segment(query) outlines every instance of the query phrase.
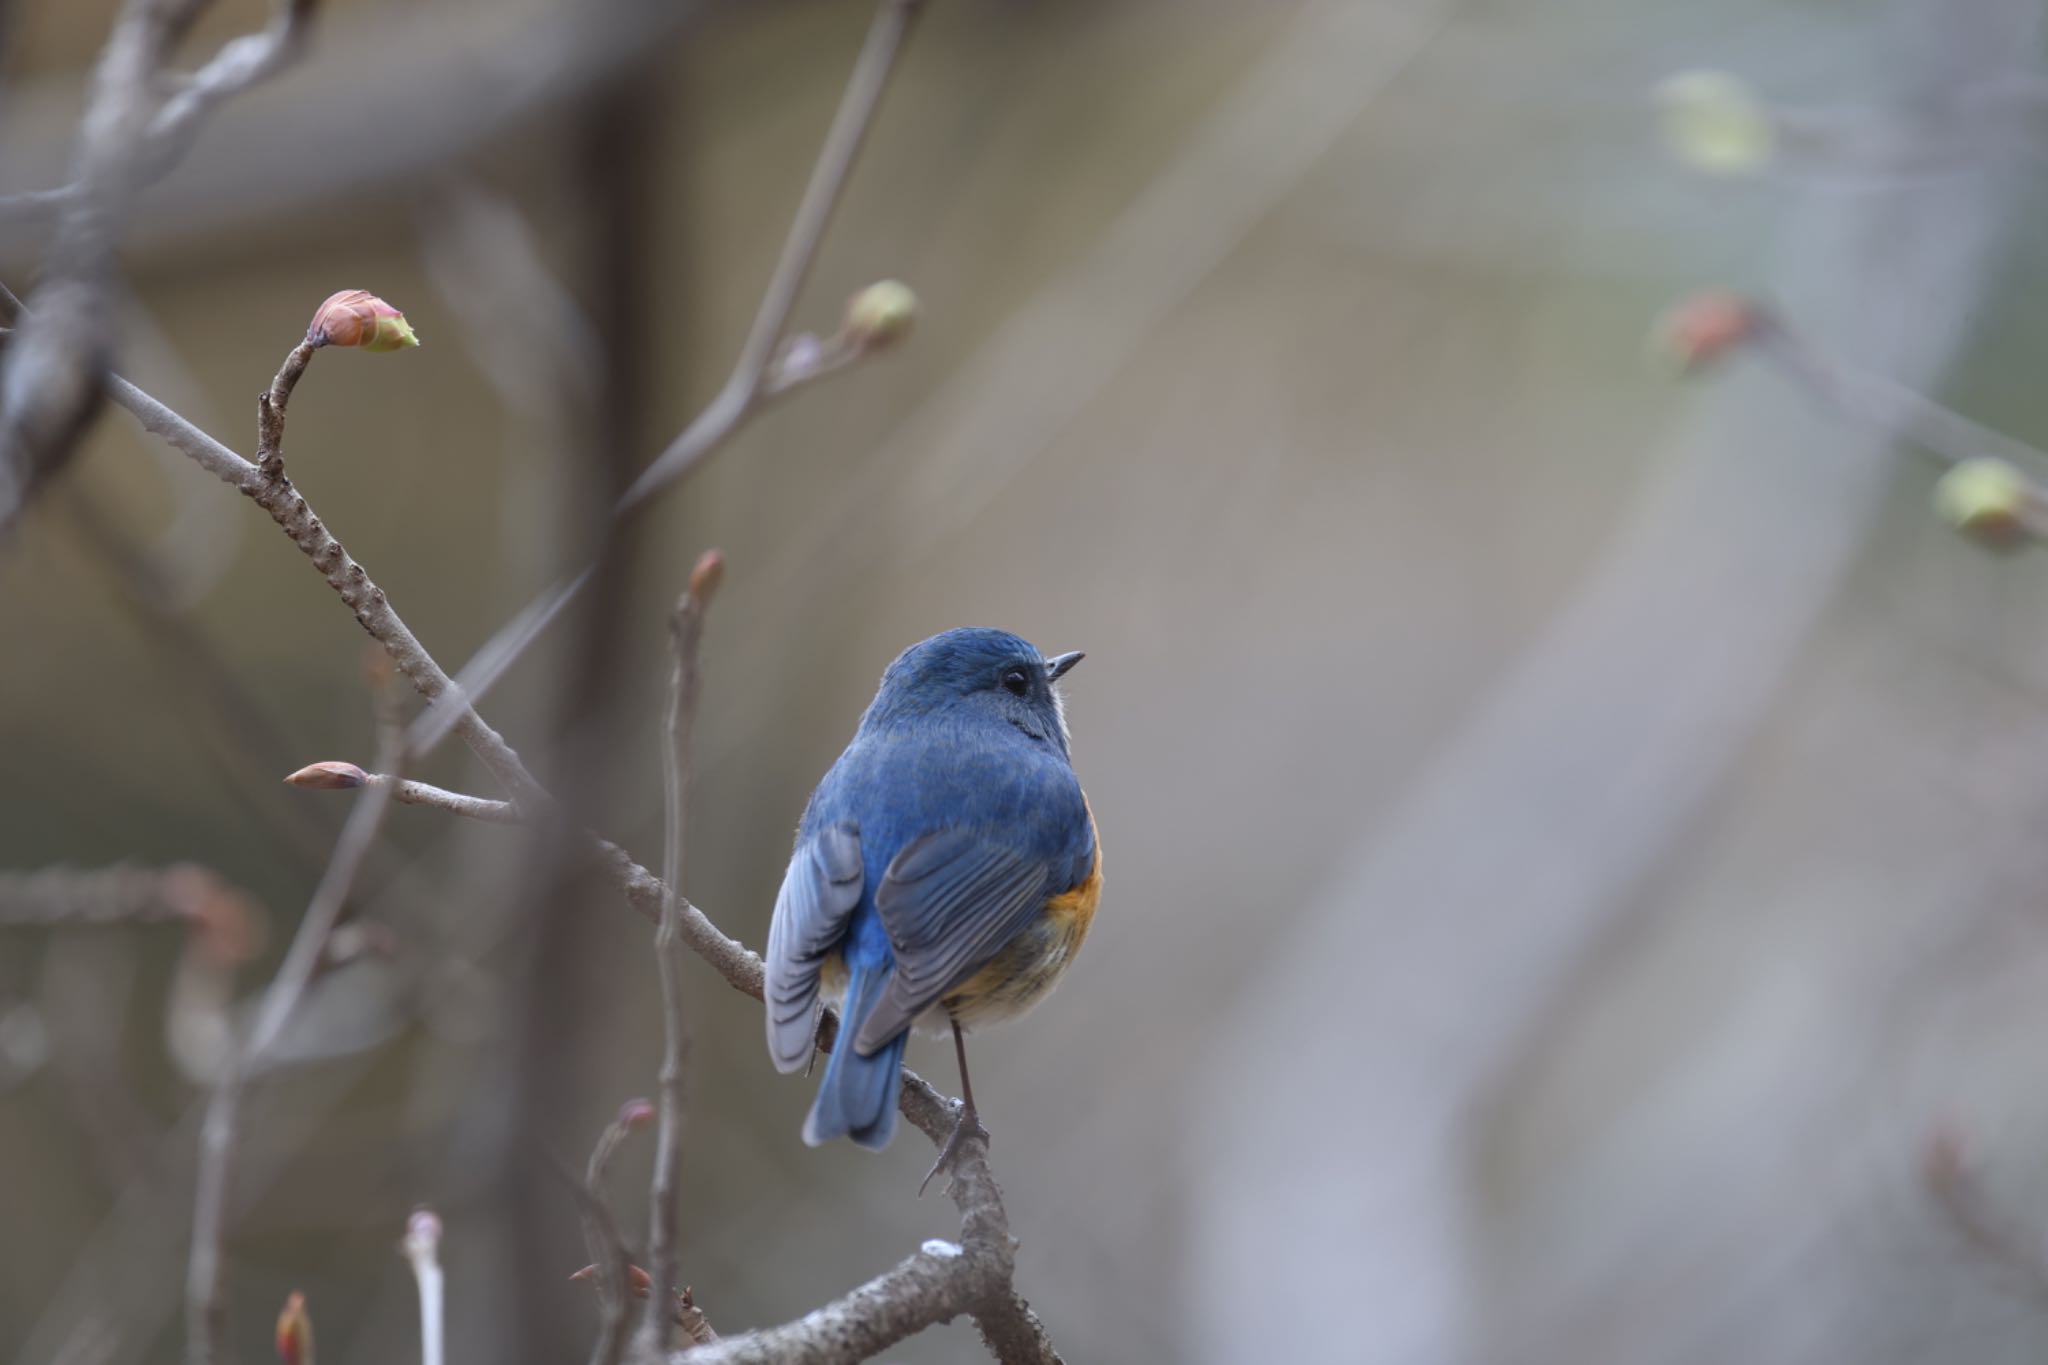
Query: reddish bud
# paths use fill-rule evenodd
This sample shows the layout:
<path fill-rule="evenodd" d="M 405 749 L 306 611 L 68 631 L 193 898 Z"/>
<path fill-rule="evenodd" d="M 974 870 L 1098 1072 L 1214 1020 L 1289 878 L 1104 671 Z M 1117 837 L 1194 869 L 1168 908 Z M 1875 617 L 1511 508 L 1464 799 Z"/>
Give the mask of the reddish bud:
<path fill-rule="evenodd" d="M 620 1108 L 616 1121 L 621 1128 L 635 1130 L 645 1128 L 656 1119 L 656 1111 L 654 1105 L 646 1098 L 636 1098 L 626 1101 Z"/>
<path fill-rule="evenodd" d="M 702 606 L 706 606 L 719 588 L 725 572 L 725 561 L 721 552 L 715 548 L 704 552 L 697 561 L 689 577 L 688 584 L 690 595 Z"/>
<path fill-rule="evenodd" d="M 339 790 L 360 788 L 367 785 L 369 776 L 361 767 L 352 763 L 340 761 L 324 761 L 311 764 L 288 775 L 284 780 L 289 785 L 300 788 L 319 790 Z"/>
<path fill-rule="evenodd" d="M 259 953 L 265 938 L 263 915 L 251 899 L 207 869 L 191 864 L 180 864 L 164 873 L 164 893 L 191 930 L 193 947 L 214 965 L 231 971 Z"/>
<path fill-rule="evenodd" d="M 317 310 L 307 332 L 307 342 L 314 346 L 350 347 L 373 352 L 393 351 L 419 345 L 419 341 L 402 312 L 375 295 L 358 289 L 340 291 L 330 296 Z"/>
<path fill-rule="evenodd" d="M 652 1286 L 651 1276 L 641 1267 L 629 1264 L 627 1268 L 627 1279 L 629 1288 L 635 1298 L 645 1298 L 650 1295 Z M 571 1282 L 586 1281 L 596 1281 L 599 1267 L 593 1264 L 579 1269 L 568 1277 Z"/>
<path fill-rule="evenodd" d="M 1683 374 L 1697 373 L 1756 334 L 1760 315 L 1749 301 L 1731 292 L 1717 291 L 1696 295 L 1673 306 L 1659 320 L 1653 331 L 1653 344 L 1657 353 Z"/>
<path fill-rule="evenodd" d="M 876 350 L 898 342 L 911 331 L 918 309 L 918 301 L 914 291 L 907 285 L 897 280 L 884 280 L 870 285 L 855 293 L 849 300 L 843 323 L 844 338 L 860 350 Z"/>
<path fill-rule="evenodd" d="M 277 1321 L 275 1339 L 277 1352 L 284 1365 L 314 1365 L 314 1345 L 312 1328 L 303 1293 L 295 1290 L 288 1297 Z"/>

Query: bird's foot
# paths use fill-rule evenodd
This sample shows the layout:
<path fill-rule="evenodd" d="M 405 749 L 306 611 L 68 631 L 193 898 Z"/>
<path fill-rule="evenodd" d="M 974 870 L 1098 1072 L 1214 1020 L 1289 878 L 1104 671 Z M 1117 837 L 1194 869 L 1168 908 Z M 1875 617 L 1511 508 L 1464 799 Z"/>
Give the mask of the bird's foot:
<path fill-rule="evenodd" d="M 952 1132 L 942 1147 L 938 1157 L 919 1185 L 918 1196 L 923 1196 L 932 1179 L 943 1170 L 950 1172 L 968 1141 L 978 1139 L 985 1147 L 990 1140 L 990 1134 L 980 1119 L 977 1111 L 970 1100 L 962 1103 L 958 1119 Z"/>

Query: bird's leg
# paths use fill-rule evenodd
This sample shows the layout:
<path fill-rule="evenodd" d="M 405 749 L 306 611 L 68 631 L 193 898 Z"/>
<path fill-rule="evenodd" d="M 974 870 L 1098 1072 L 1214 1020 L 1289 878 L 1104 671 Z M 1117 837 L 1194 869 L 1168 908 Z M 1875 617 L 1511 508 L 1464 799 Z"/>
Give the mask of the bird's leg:
<path fill-rule="evenodd" d="M 920 1184 L 918 1197 L 922 1197 L 932 1178 L 942 1170 L 948 1170 L 957 1159 L 963 1146 L 972 1137 L 986 1144 L 991 1136 L 980 1121 L 972 1090 L 964 1049 L 964 1035 L 956 1019 L 951 1023 L 963 1096 L 962 1105 L 956 1125 L 941 1150 L 937 1159 Z"/>

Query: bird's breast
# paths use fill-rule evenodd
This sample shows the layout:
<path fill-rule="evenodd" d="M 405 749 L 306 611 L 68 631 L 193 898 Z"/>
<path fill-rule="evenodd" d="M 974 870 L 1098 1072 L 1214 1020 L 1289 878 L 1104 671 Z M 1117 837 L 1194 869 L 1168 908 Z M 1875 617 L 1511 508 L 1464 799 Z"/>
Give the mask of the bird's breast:
<path fill-rule="evenodd" d="M 932 1022 L 942 1025 L 949 1018 L 968 1028 L 1020 1016 L 1049 994 L 1078 952 L 1090 926 L 1099 901 L 1102 882 L 1102 862 L 1099 842 L 1087 877 L 1074 888 L 1048 898 L 1043 913 L 999 951 L 989 962 L 941 1001 L 943 1009 Z"/>

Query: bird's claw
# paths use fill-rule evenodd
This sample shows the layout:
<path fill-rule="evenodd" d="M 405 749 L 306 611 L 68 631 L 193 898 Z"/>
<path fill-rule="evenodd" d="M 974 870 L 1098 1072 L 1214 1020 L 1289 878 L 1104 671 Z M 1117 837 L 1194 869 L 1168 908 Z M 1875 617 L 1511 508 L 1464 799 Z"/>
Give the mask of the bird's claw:
<path fill-rule="evenodd" d="M 985 1146 L 990 1142 L 990 1135 L 971 1102 L 963 1102 L 955 1125 L 934 1163 L 920 1184 L 917 1195 L 922 1198 L 932 1179 L 942 1170 L 950 1171 L 969 1140 L 978 1140 Z"/>

